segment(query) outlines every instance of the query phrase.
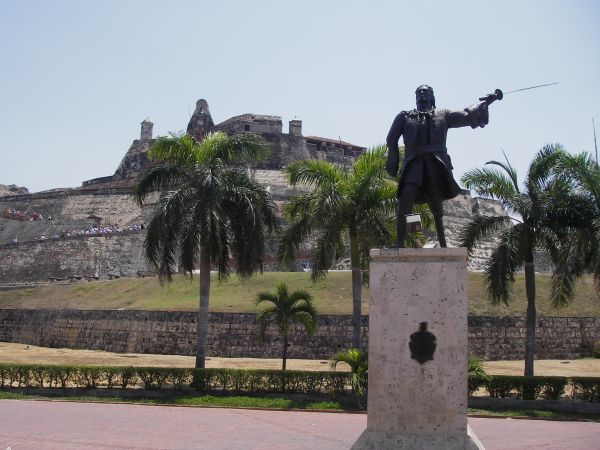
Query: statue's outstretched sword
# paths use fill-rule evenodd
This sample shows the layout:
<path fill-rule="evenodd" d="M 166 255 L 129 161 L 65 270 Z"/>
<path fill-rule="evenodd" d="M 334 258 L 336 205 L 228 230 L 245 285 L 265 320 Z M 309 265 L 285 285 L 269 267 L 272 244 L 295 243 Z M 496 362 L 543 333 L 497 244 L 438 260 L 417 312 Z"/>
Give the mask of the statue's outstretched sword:
<path fill-rule="evenodd" d="M 496 89 L 493 93 L 489 94 L 486 96 L 479 98 L 479 100 L 487 103 L 488 105 L 497 100 L 502 100 L 504 95 L 516 92 L 533 89 L 559 84 L 558 82 L 553 82 L 555 83 L 550 83 L 539 85 L 518 89 L 506 92 L 501 91 L 500 89 Z"/>

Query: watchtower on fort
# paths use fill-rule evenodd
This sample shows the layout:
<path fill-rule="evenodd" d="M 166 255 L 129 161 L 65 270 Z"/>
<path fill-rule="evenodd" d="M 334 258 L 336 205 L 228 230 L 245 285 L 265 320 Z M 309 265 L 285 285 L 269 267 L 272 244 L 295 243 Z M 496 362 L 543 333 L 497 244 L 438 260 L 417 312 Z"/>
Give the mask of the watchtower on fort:
<path fill-rule="evenodd" d="M 207 101 L 204 99 L 199 99 L 196 103 L 196 107 L 187 127 L 187 133 L 199 141 L 215 126 L 211 115 Z"/>
<path fill-rule="evenodd" d="M 141 125 L 140 140 L 143 141 L 151 140 L 153 136 L 153 123 L 148 117 L 141 122 Z"/>

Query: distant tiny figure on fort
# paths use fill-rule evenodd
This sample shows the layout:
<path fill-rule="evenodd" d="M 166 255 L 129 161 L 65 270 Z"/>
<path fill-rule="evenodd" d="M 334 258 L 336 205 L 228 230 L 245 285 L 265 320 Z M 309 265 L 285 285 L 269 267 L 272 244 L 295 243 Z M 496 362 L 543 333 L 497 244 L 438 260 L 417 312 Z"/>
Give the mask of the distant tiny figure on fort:
<path fill-rule="evenodd" d="M 434 93 L 430 86 L 422 85 L 416 89 L 416 109 L 400 112 L 394 120 L 387 137 L 388 155 L 387 153 L 386 171 L 392 176 L 396 176 L 399 168 L 399 160 L 398 139 L 403 136 L 405 151 L 404 159 L 398 183 L 397 234 L 397 246 L 401 248 L 405 246 L 405 239 L 407 230 L 406 215 L 410 214 L 413 205 L 427 203 L 433 214 L 439 243 L 441 247 L 447 247 L 444 231 L 442 201 L 454 198 L 460 193 L 460 188 L 454 179 L 452 173 L 453 168 L 446 146 L 447 129 L 469 126 L 473 128 L 482 127 L 488 124 L 489 117 L 488 108 L 490 101 L 480 101 L 461 111 L 450 111 L 446 109 L 436 109 Z"/>

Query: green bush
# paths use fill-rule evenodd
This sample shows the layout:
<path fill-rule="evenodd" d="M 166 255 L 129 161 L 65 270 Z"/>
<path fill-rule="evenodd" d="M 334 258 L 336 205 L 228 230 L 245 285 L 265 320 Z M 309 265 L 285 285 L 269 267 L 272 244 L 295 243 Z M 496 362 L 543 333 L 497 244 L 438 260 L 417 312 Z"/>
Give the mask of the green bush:
<path fill-rule="evenodd" d="M 247 394 L 260 393 L 298 393 L 310 395 L 321 394 L 337 397 L 352 393 L 356 381 L 350 372 L 317 372 L 265 370 L 210 369 L 156 368 L 44 365 L 0 363 L 0 387 L 37 387 L 84 388 L 91 389 L 119 387 L 123 389 L 131 388 L 139 381 L 143 382 L 146 389 L 160 389 L 167 383 L 177 390 L 186 389 L 188 385 L 202 392 Z M 525 399 L 559 399 L 564 393 L 566 386 L 570 384 L 573 398 L 596 402 L 600 401 L 600 378 L 531 377 L 513 376 L 483 376 L 470 374 L 468 378 L 468 391 L 471 396 L 479 387 L 484 387 L 492 398 L 502 398 L 513 396 Z"/>
<path fill-rule="evenodd" d="M 509 397 L 511 393 L 515 393 L 518 389 L 519 383 L 519 377 L 511 376 L 498 375 L 494 376 L 490 376 L 489 380 L 484 384 L 486 389 L 492 398 L 504 398 Z"/>
<path fill-rule="evenodd" d="M 4 386 L 9 384 L 7 384 L 8 376 L 8 370 L 9 370 L 7 366 L 3 364 L 0 364 L 0 388 L 6 387 Z"/>
<path fill-rule="evenodd" d="M 534 400 L 538 398 L 542 390 L 543 386 L 542 382 L 536 376 L 527 377 L 519 377 L 519 381 L 515 380 L 515 382 L 517 393 L 517 397 L 526 400 Z"/>
<path fill-rule="evenodd" d="M 489 381 L 489 376 L 486 375 L 485 377 L 478 375 L 468 374 L 468 396 L 471 397 L 478 390 L 482 387 L 485 387 L 487 382 Z"/>
<path fill-rule="evenodd" d="M 592 351 L 592 355 L 596 358 L 600 358 L 600 340 L 596 341 L 596 342 Z"/>
<path fill-rule="evenodd" d="M 488 381 L 473 380 L 473 386 L 469 385 L 469 392 L 471 392 L 471 387 L 475 387 L 475 383 L 481 383 L 478 387 L 484 386 L 492 398 L 505 398 L 513 395 L 517 398 L 528 400 L 534 400 L 540 398 L 557 400 L 563 395 L 568 379 L 565 377 L 548 377 L 536 376 L 532 377 L 495 375 L 497 376 L 489 376 Z"/>
<path fill-rule="evenodd" d="M 488 376 L 485 370 L 484 365 L 484 360 L 480 358 L 472 356 L 468 356 L 467 372 L 468 376 L 477 376 L 484 379 Z"/>
<path fill-rule="evenodd" d="M 172 371 L 175 369 L 169 368 L 141 367 L 136 369 L 136 374 L 139 378 L 144 384 L 145 389 L 161 389 L 163 384 L 171 377 Z"/>
<path fill-rule="evenodd" d="M 564 393 L 567 385 L 568 379 L 565 377 L 559 377 L 553 376 L 551 377 L 537 377 L 543 380 L 543 386 L 541 391 L 541 395 L 544 399 L 553 400 L 559 400 Z"/>
<path fill-rule="evenodd" d="M 101 381 L 105 380 L 105 373 L 103 367 L 85 366 L 81 366 L 76 368 L 75 379 L 77 386 L 89 389 L 96 389 Z"/>
<path fill-rule="evenodd" d="M 122 389 L 126 389 L 127 387 L 135 384 L 138 380 L 136 369 L 132 367 L 120 367 L 114 369 L 118 369 L 117 383 L 121 386 Z"/>
<path fill-rule="evenodd" d="M 191 369 L 181 368 L 170 368 L 170 374 L 168 380 L 170 382 L 174 385 L 175 388 L 180 390 L 186 385 L 191 383 L 193 379 L 193 373 Z"/>
<path fill-rule="evenodd" d="M 58 366 L 46 366 L 49 376 L 52 380 L 54 386 L 56 387 L 67 388 L 70 382 L 72 382 L 76 369 L 74 366 L 65 366 L 62 365 Z"/>
<path fill-rule="evenodd" d="M 180 390 L 189 385 L 197 390 L 208 392 L 233 393 L 249 393 L 266 392 L 281 393 L 326 394 L 333 396 L 343 395 L 350 388 L 351 380 L 351 373 L 260 370 L 217 369 L 191 369 L 175 368 L 78 366 L 38 365 L 0 363 L 0 387 L 38 387 L 85 388 L 90 389 L 119 387 L 123 389 L 131 388 L 140 380 L 146 389 L 160 389 L 167 383 Z"/>
<path fill-rule="evenodd" d="M 575 399 L 579 399 L 590 402 L 600 402 L 600 378 L 584 377 L 574 377 L 571 379 L 572 387 L 572 397 Z"/>

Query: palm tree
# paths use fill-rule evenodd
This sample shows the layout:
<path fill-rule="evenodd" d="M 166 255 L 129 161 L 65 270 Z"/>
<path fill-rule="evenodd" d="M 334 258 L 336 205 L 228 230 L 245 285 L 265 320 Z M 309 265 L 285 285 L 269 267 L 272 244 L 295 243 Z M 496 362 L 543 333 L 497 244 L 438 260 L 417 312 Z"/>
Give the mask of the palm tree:
<path fill-rule="evenodd" d="M 220 281 L 227 278 L 231 271 L 232 256 L 235 256 L 235 268 L 240 277 L 248 277 L 261 268 L 266 236 L 277 229 L 275 206 L 264 188 L 250 178 L 246 169 L 234 164 L 247 159 L 258 159 L 269 150 L 260 137 L 249 133 L 229 136 L 221 132 L 208 134 L 200 143 L 189 135 L 175 134 L 158 139 L 148 152 L 148 158 L 161 164 L 143 174 L 133 189 L 134 200 L 141 206 L 148 194 L 158 189 L 171 189 L 159 201 L 147 228 L 144 250 L 149 264 L 157 270 L 161 283 L 165 280 L 170 281 L 177 267 L 191 277 L 198 262 L 200 270 L 199 307 L 197 330 L 196 368 L 203 368 L 205 363 L 205 346 L 208 329 L 208 313 L 211 265 L 216 267 Z"/>
<path fill-rule="evenodd" d="M 352 389 L 359 399 L 359 403 L 362 403 L 366 397 L 368 385 L 368 351 L 361 351 L 355 348 L 352 348 L 347 350 L 335 353 L 331 358 L 330 366 L 334 371 L 337 367 L 337 364 L 341 362 L 348 364 L 351 370 L 352 376 Z"/>
<path fill-rule="evenodd" d="M 282 370 L 286 370 L 286 366 L 288 339 L 289 328 L 292 322 L 296 320 L 300 321 L 306 329 L 309 336 L 314 334 L 317 324 L 317 313 L 312 301 L 311 295 L 306 290 L 297 290 L 289 293 L 286 283 L 281 283 L 277 288 L 275 293 L 265 291 L 258 293 L 256 300 L 256 305 L 259 306 L 265 302 L 270 302 L 269 306 L 259 312 L 257 316 L 258 331 L 260 340 L 264 340 L 266 331 L 271 323 L 276 325 L 283 338 L 282 361 Z"/>
<path fill-rule="evenodd" d="M 462 229 L 459 239 L 470 255 L 479 240 L 490 235 L 498 235 L 498 244 L 486 264 L 484 277 L 492 303 L 509 302 L 516 271 L 524 265 L 527 303 L 526 325 L 525 376 L 534 376 L 535 331 L 536 325 L 534 250 L 541 249 L 550 252 L 557 241 L 557 236 L 549 219 L 553 201 L 551 169 L 564 152 L 560 145 L 552 144 L 544 147 L 537 153 L 529 168 L 523 191 L 519 187 L 517 174 L 507 159 L 506 164 L 495 161 L 485 163 L 500 167 L 502 171 L 490 168 L 475 169 L 466 173 L 461 180 L 465 187 L 474 190 L 480 195 L 497 199 L 509 214 L 505 216 L 480 216 L 475 218 Z"/>
<path fill-rule="evenodd" d="M 562 306 L 569 303 L 573 296 L 573 289 L 576 279 L 588 271 L 593 274 L 597 291 L 600 291 L 600 168 L 590 154 L 584 153 L 577 155 L 563 153 L 552 170 L 557 177 L 554 181 L 558 188 L 564 192 L 559 201 L 555 202 L 554 209 L 553 222 L 561 226 L 560 237 L 555 248 L 552 258 L 555 268 L 553 272 L 553 292 L 552 301 L 555 306 Z"/>
<path fill-rule="evenodd" d="M 361 315 L 361 267 L 365 266 L 370 246 L 374 243 L 382 244 L 393 241 L 393 222 L 396 206 L 396 185 L 385 177 L 384 145 L 359 155 L 351 169 L 319 160 L 297 161 L 287 166 L 286 170 L 290 184 L 310 189 L 305 193 L 295 196 L 286 204 L 285 211 L 290 224 L 281 237 L 277 251 L 278 258 L 281 263 L 291 263 L 301 243 L 311 236 L 316 240 L 311 263 L 313 281 L 323 277 L 334 262 L 344 251 L 344 237 L 348 239 L 350 246 L 350 261 L 352 273 L 352 284 L 353 310 L 352 317 L 353 331 L 352 346 L 360 349 Z"/>

